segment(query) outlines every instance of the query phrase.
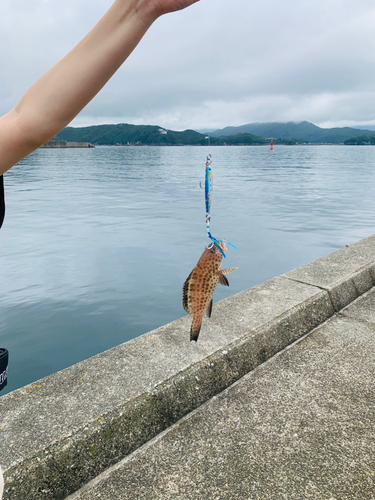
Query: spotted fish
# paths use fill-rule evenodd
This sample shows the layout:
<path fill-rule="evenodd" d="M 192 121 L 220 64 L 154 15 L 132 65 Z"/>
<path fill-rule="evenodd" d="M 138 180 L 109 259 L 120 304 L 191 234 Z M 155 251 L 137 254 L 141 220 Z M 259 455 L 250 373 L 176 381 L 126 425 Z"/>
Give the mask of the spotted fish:
<path fill-rule="evenodd" d="M 232 273 L 238 267 L 222 270 L 221 266 L 223 255 L 221 251 L 212 243 L 210 246 L 205 249 L 196 266 L 190 274 L 184 284 L 183 289 L 183 298 L 182 305 L 186 312 L 193 315 L 193 319 L 190 332 L 190 341 L 197 341 L 200 331 L 203 317 L 206 311 L 209 318 L 211 317 L 213 301 L 213 296 L 218 283 L 225 286 L 229 286 L 228 278 L 224 275 Z M 226 246 L 224 242 L 218 242 L 223 252 L 226 252 Z"/>

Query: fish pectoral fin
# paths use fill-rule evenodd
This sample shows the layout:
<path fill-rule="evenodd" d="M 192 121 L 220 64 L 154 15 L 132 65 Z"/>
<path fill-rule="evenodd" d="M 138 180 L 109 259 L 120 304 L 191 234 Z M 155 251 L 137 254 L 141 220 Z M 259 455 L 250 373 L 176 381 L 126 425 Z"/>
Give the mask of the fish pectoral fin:
<path fill-rule="evenodd" d="M 211 318 L 213 305 L 213 299 L 211 299 L 210 303 L 206 310 L 206 315 L 207 313 L 208 318 Z"/>
<path fill-rule="evenodd" d="M 229 282 L 225 275 L 233 272 L 239 268 L 237 267 L 233 268 L 230 268 L 218 271 L 219 279 L 219 283 L 224 286 L 229 286 Z"/>
<path fill-rule="evenodd" d="M 229 282 L 227 278 L 224 274 L 220 274 L 219 277 L 219 283 L 224 286 L 229 286 Z"/>
<path fill-rule="evenodd" d="M 233 267 L 235 268 L 230 268 L 218 271 L 220 272 L 220 273 L 224 275 L 229 274 L 233 272 L 239 268 L 237 267 Z"/>

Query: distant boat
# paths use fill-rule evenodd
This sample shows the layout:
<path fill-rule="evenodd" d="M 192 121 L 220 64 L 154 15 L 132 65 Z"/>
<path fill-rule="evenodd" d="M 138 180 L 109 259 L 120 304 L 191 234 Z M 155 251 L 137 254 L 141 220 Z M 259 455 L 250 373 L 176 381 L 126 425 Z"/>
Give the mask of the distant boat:
<path fill-rule="evenodd" d="M 270 150 L 272 151 L 274 149 L 273 144 L 273 140 L 271 140 Z"/>

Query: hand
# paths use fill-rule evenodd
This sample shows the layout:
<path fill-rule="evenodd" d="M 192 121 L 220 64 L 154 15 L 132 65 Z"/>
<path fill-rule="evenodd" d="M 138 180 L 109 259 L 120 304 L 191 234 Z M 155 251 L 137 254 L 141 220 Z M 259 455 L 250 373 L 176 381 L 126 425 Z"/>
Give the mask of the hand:
<path fill-rule="evenodd" d="M 199 1 L 200 0 L 136 0 L 136 10 L 144 23 L 150 24 L 159 17 L 164 14 L 176 11 L 181 10 Z"/>

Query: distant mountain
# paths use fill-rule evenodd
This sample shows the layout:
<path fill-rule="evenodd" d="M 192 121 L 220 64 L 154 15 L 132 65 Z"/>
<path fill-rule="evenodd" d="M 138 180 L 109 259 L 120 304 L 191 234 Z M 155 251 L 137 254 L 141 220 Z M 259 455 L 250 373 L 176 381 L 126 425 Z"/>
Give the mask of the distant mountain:
<path fill-rule="evenodd" d="M 116 125 L 101 125 L 77 128 L 73 127 L 67 127 L 56 136 L 55 140 L 74 142 L 88 142 L 97 145 L 207 145 L 209 141 L 211 145 L 256 145 L 267 144 L 269 140 L 247 133 L 238 134 L 227 137 L 211 137 L 208 140 L 206 134 L 202 134 L 193 130 L 187 130 L 180 132 L 164 129 L 158 126 L 144 125 L 118 124 Z M 281 144 L 295 144 L 302 141 L 285 139 L 274 142 Z"/>
<path fill-rule="evenodd" d="M 280 123 L 276 122 L 264 123 L 252 123 L 236 127 L 227 127 L 222 129 L 216 130 L 210 134 L 215 137 L 230 136 L 240 133 L 251 133 L 263 138 L 286 139 L 298 139 L 302 141 L 307 141 L 313 143 L 331 143 L 335 144 L 342 143 L 349 138 L 367 133 L 372 134 L 371 130 L 361 130 L 347 127 L 326 129 L 319 127 L 307 121 L 297 123 L 295 122 Z"/>
<path fill-rule="evenodd" d="M 212 129 L 193 129 L 202 134 L 210 134 L 214 131 L 216 130 L 214 129 L 210 128 Z"/>
<path fill-rule="evenodd" d="M 367 126 L 357 126 L 354 128 L 361 130 L 370 130 L 374 132 L 375 130 L 375 125 L 371 125 Z"/>
<path fill-rule="evenodd" d="M 159 145 L 177 145 L 181 144 L 202 145 L 208 143 L 204 135 L 192 130 L 187 130 L 183 132 L 177 132 L 164 129 L 158 126 L 121 124 L 115 125 L 101 125 L 86 127 L 67 127 L 56 136 L 55 140 L 63 140 L 77 142 L 89 142 L 99 145 L 126 145 L 130 144 Z"/>

